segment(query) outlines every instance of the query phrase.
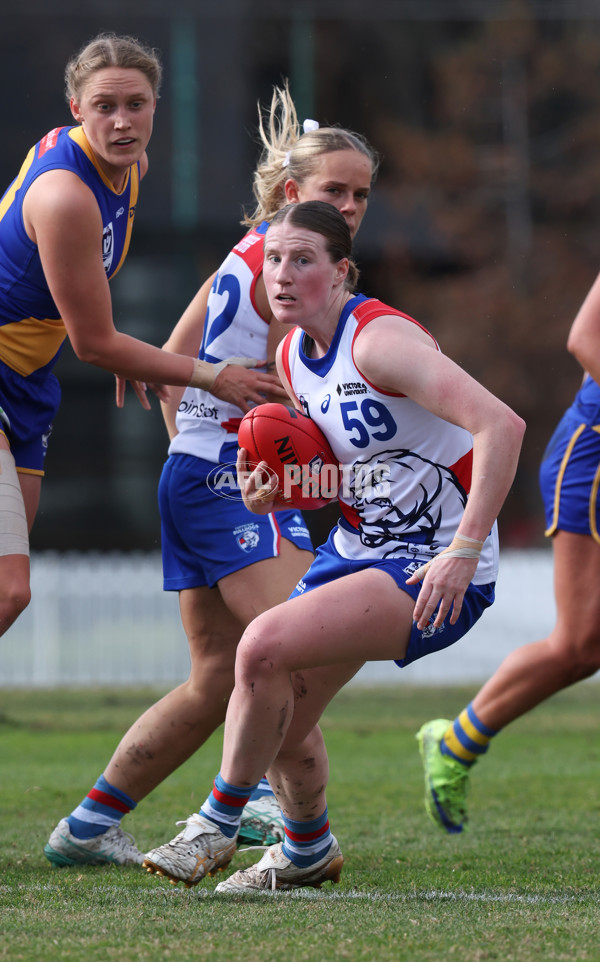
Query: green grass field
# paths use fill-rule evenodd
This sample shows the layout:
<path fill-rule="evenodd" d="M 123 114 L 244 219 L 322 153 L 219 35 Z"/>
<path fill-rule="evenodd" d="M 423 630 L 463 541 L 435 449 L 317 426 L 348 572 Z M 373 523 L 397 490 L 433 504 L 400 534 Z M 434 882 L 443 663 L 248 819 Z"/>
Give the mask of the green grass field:
<path fill-rule="evenodd" d="M 158 693 L 146 691 L 0 691 L 0 958 L 16 960 L 77 960 L 214 959 L 220 962 L 299 962 L 319 960 L 370 960 L 396 962 L 496 960 L 600 960 L 600 757 L 598 685 L 587 683 L 558 696 L 504 732 L 472 775 L 470 832 L 447 837 L 427 821 L 422 804 L 421 770 L 414 733 L 429 717 L 453 717 L 474 694 L 473 689 L 349 689 L 329 708 L 323 724 L 331 758 L 330 820 L 346 859 L 341 884 L 316 890 L 238 897 L 213 896 L 216 878 L 187 891 L 136 869 L 98 868 L 51 869 L 41 852 L 51 830 L 85 795 L 105 765 L 121 734 Z M 154 792 L 124 823 L 143 850 L 174 836 L 175 823 L 200 807 L 219 765 L 221 732 L 205 748 Z M 234 867 L 252 863 L 261 853 L 237 855 Z"/>

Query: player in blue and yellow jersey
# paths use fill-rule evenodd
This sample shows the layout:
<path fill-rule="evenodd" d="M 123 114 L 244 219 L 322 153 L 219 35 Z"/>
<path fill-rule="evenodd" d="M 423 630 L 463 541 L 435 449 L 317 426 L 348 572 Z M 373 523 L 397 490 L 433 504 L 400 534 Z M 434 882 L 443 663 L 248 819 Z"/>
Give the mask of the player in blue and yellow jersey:
<path fill-rule="evenodd" d="M 552 538 L 556 611 L 556 623 L 549 637 L 523 646 L 510 653 L 469 704 L 452 720 L 438 718 L 423 725 L 418 735 L 425 774 L 425 807 L 433 822 L 449 833 L 462 833 L 468 822 L 466 800 L 470 769 L 486 752 L 492 739 L 500 730 L 557 692 L 594 674 L 600 669 L 600 359 L 600 276 L 592 287 L 571 327 L 566 347 L 584 369 L 583 380 L 576 397 L 560 421 L 546 449 L 540 468 L 540 484 L 547 524 L 546 535 Z"/>
<path fill-rule="evenodd" d="M 158 56 L 134 39 L 104 33 L 87 44 L 66 66 L 66 92 L 75 125 L 51 130 L 30 151 L 19 172 L 0 201 L 0 537 L 0 634 L 6 630 L 29 602 L 29 533 L 38 508 L 46 447 L 60 399 L 60 388 L 52 370 L 67 335 L 78 357 L 130 381 L 143 404 L 149 406 L 144 394 L 148 384 L 163 401 L 169 398 L 168 385 L 208 387 L 241 404 L 259 388 L 267 391 L 279 382 L 270 374 L 245 369 L 258 361 L 233 357 L 216 366 L 193 357 L 172 354 L 115 330 L 108 283 L 127 255 L 141 180 L 148 168 L 147 149 L 162 74 Z"/>
<path fill-rule="evenodd" d="M 116 832 L 123 815 L 190 756 L 222 722 L 233 685 L 235 652 L 242 630 L 257 614 L 285 600 L 312 560 L 312 544 L 304 520 L 298 511 L 280 511 L 268 517 L 249 514 L 234 481 L 238 425 L 243 412 L 238 404 L 225 403 L 210 390 L 175 390 L 163 408 L 171 442 L 159 489 L 165 589 L 179 592 L 181 618 L 190 647 L 191 669 L 189 679 L 144 713 L 124 736 L 101 777 L 81 804 L 55 828 L 44 851 L 54 864 L 129 860 L 130 850 L 115 849 Z M 262 275 L 264 239 L 268 221 L 286 202 L 320 198 L 339 208 L 354 237 L 364 215 L 377 167 L 377 155 L 361 136 L 341 128 L 322 128 L 313 120 L 300 125 L 287 86 L 274 90 L 268 122 L 259 126 L 263 151 L 253 179 L 257 209 L 243 220 L 249 229 L 199 291 L 165 345 L 168 350 L 198 355 L 207 362 L 218 362 L 234 353 L 273 358 L 284 331 L 269 307 Z M 279 808 L 267 786 L 262 786 L 245 811 L 241 836 L 246 841 L 272 841 L 283 832 Z M 221 497 L 209 483 L 220 471 L 231 480 L 230 497 Z"/>

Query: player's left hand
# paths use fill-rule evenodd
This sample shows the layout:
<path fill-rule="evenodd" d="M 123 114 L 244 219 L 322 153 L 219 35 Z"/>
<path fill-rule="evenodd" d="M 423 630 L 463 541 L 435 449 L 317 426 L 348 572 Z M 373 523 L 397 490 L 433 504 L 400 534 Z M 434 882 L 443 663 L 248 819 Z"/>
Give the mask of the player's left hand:
<path fill-rule="evenodd" d="M 148 387 L 162 402 L 168 402 L 170 395 L 170 391 L 168 386 L 159 384 L 148 383 L 140 381 L 130 380 L 129 382 L 144 409 L 150 410 L 151 406 L 147 394 Z M 125 391 L 128 380 L 116 374 L 116 406 L 121 409 L 124 405 Z"/>
<path fill-rule="evenodd" d="M 406 583 L 413 585 L 423 581 L 413 612 L 413 620 L 421 631 L 427 626 L 432 615 L 438 609 L 432 626 L 439 628 L 450 611 L 450 624 L 454 625 L 459 617 L 465 593 L 477 569 L 478 559 L 464 558 L 445 558 L 441 555 L 413 573 Z"/>

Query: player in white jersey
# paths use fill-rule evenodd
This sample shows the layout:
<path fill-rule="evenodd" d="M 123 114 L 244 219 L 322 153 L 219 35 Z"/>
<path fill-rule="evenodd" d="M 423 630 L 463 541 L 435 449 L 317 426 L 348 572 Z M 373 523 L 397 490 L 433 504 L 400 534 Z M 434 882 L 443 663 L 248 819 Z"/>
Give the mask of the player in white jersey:
<path fill-rule="evenodd" d="M 265 372 L 264 385 L 252 394 L 241 393 L 237 404 L 223 402 L 206 390 L 172 390 L 169 404 L 162 406 L 172 443 L 159 486 L 165 590 L 179 591 L 181 618 L 190 645 L 191 670 L 189 679 L 147 710 L 125 734 L 105 770 L 84 800 L 54 831 L 44 852 L 53 864 L 139 861 L 144 857 L 138 850 L 123 846 L 125 857 L 120 858 L 121 818 L 202 745 L 223 720 L 234 681 L 235 649 L 244 628 L 256 615 L 285 600 L 314 557 L 308 530 L 299 511 L 283 511 L 258 517 L 247 512 L 236 481 L 237 425 L 250 404 L 262 402 L 276 379 Z M 201 363 L 217 363 L 234 354 L 274 361 L 276 348 L 286 330 L 273 318 L 262 279 L 263 245 L 267 222 L 284 204 L 312 198 L 325 199 L 340 210 L 353 237 L 362 221 L 377 168 L 377 155 L 361 136 L 340 128 L 320 128 L 313 120 L 300 129 L 287 86 L 275 89 L 267 122 L 259 127 L 264 150 L 253 179 L 257 208 L 244 222 L 251 228 L 197 293 L 164 347 L 169 351 L 197 356 Z M 268 787 L 262 785 L 245 814 L 243 834 L 247 841 L 271 841 L 283 832 L 278 808 Z M 230 385 L 237 372 L 232 364 L 227 369 Z M 239 379 L 249 373 L 240 367 Z"/>
<path fill-rule="evenodd" d="M 351 235 L 343 218 L 328 204 L 309 202 L 288 206 L 274 217 L 266 233 L 263 275 L 271 306 L 280 323 L 297 327 L 278 351 L 278 370 L 291 396 L 320 425 L 342 467 L 340 501 L 343 517 L 288 601 L 257 617 L 243 634 L 236 656 L 236 684 L 228 705 L 221 770 L 201 810 L 188 818 L 183 833 L 146 855 L 146 869 L 191 884 L 229 863 L 234 853 L 241 809 L 265 770 L 284 813 L 285 840 L 269 848 L 260 862 L 217 885 L 217 893 L 315 885 L 339 879 L 343 858 L 330 829 L 326 805 L 327 756 L 318 721 L 328 702 L 365 661 L 390 659 L 401 665 L 459 639 L 492 602 L 496 567 L 494 525 L 515 473 L 524 425 L 515 413 L 441 353 L 431 336 L 411 319 L 377 301 L 352 296 L 357 273 L 351 258 Z M 241 449 L 239 466 L 246 505 L 258 514 L 274 510 L 276 483 L 264 483 L 264 461 L 253 471 Z"/>

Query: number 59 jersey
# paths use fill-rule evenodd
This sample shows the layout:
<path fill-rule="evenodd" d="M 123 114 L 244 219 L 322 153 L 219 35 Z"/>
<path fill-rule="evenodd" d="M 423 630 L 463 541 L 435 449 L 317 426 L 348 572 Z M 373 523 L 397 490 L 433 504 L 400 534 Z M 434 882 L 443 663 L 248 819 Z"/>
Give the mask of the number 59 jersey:
<path fill-rule="evenodd" d="M 399 557 L 427 560 L 449 545 L 462 517 L 471 485 L 473 439 L 469 432 L 436 416 L 404 395 L 387 393 L 368 382 L 353 361 L 353 344 L 358 333 L 377 316 L 394 315 L 418 322 L 378 301 L 358 294 L 347 302 L 326 356 L 315 359 L 305 354 L 306 335 L 299 327 L 290 332 L 283 343 L 282 363 L 294 391 L 306 412 L 324 432 L 342 469 L 338 494 L 341 513 L 334 539 L 336 548 L 342 556 L 352 560 L 376 560 Z M 483 584 L 495 581 L 499 562 L 496 525 L 485 542 L 474 583 Z"/>

